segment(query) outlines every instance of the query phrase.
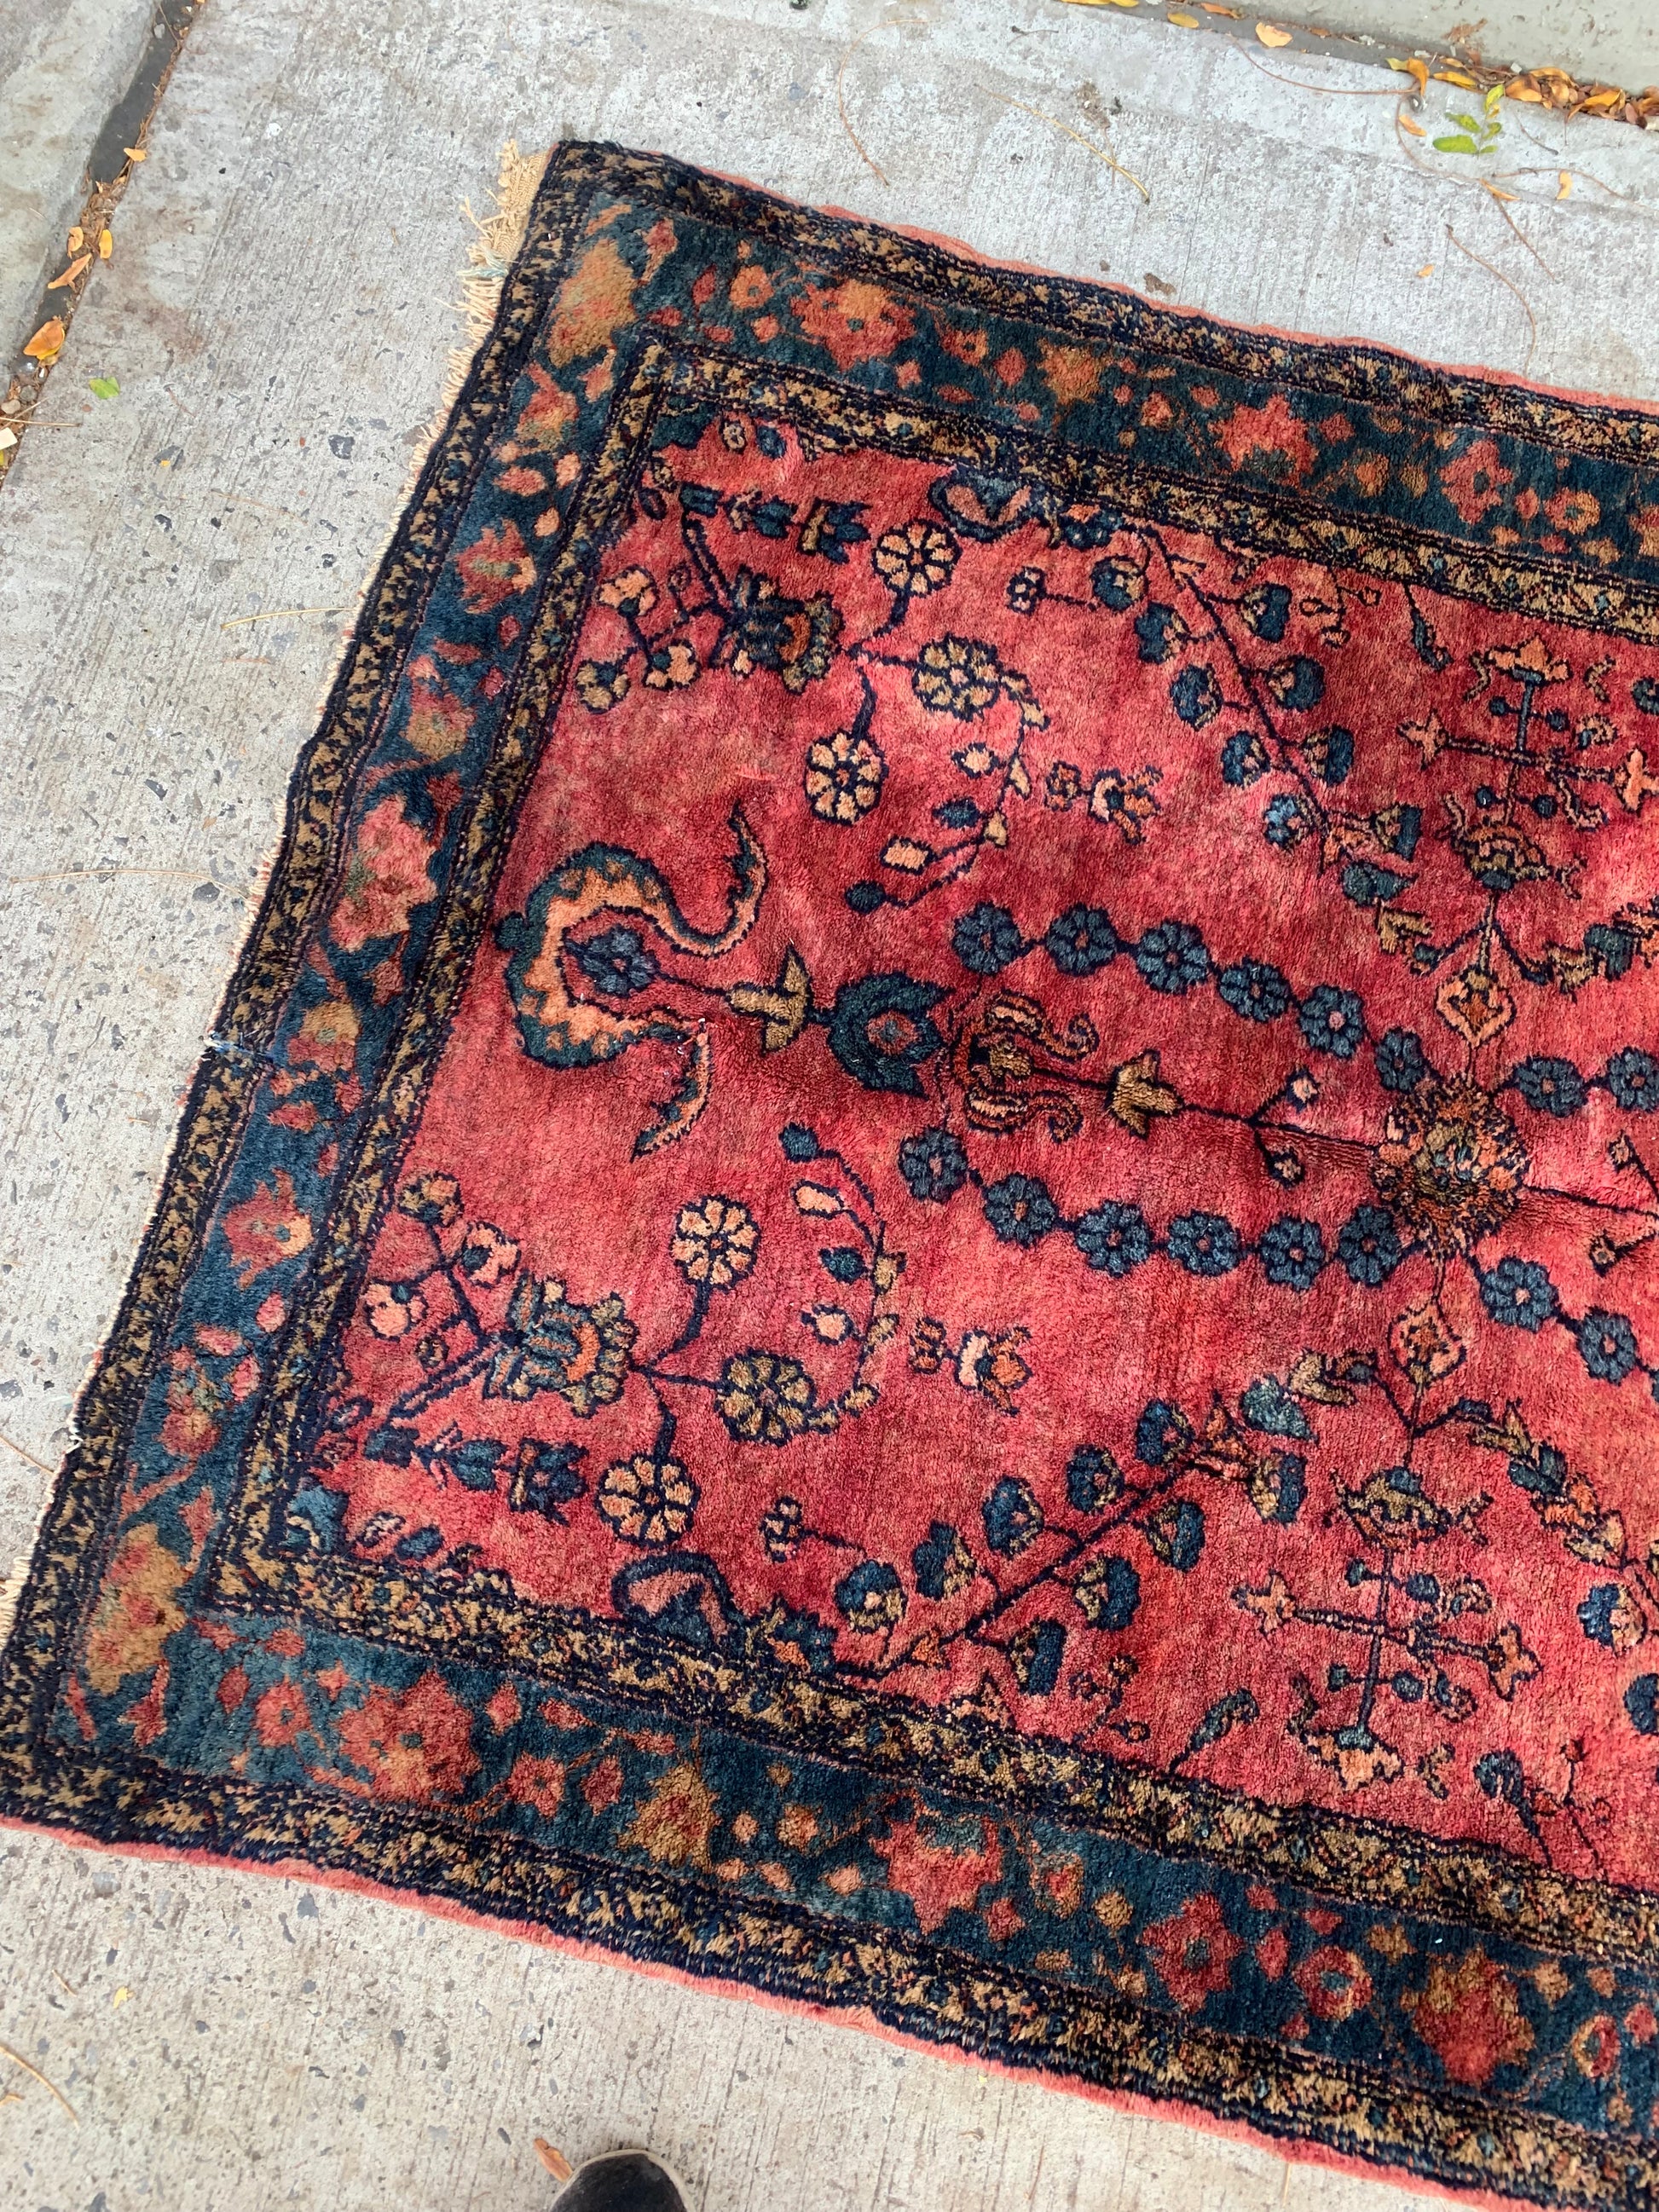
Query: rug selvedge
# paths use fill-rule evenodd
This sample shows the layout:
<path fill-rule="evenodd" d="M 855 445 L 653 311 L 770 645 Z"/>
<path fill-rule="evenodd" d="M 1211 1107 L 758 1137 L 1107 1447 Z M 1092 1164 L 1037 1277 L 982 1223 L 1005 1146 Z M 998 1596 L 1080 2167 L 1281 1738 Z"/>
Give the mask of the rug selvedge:
<path fill-rule="evenodd" d="M 1639 850 L 1650 781 L 1642 719 L 1659 710 L 1652 418 L 1455 378 L 1359 349 L 1306 348 L 957 260 L 610 149 L 563 149 L 552 166 L 501 318 L 434 453 L 296 781 L 285 852 L 198 1081 L 167 1188 L 58 1489 L 6 1659 L 0 1803 L 111 1840 L 305 1859 L 781 1995 L 1455 2182 L 1546 2200 L 1633 2204 L 1652 2186 L 1653 1900 L 1629 1856 L 1631 1747 L 1659 1729 L 1641 1650 L 1659 1609 L 1627 1492 L 1533 1413 L 1511 1367 L 1556 1346 L 1613 1442 L 1637 1452 L 1655 1336 L 1638 1272 L 1658 1215 L 1640 1139 L 1658 1075 L 1634 1010 L 1658 933 Z M 788 876 L 741 814 L 708 823 L 696 900 L 669 849 L 589 842 L 507 902 L 499 876 L 550 727 L 592 732 L 645 692 L 769 684 L 783 712 L 841 668 L 849 712 L 811 738 L 792 805 L 864 855 L 827 893 L 843 939 L 938 913 L 936 971 L 818 986 L 793 944 L 744 968 Z M 649 1355 L 626 1298 L 536 1224 L 477 1208 L 467 1159 L 410 1168 L 412 1135 L 493 940 L 516 1050 L 556 1096 L 593 1066 L 623 1071 L 646 1176 L 720 1112 L 751 1038 L 763 1067 L 841 1084 L 868 1129 L 831 1105 L 775 1118 L 744 1167 L 728 1161 L 653 1227 L 678 1304 Z M 1208 1395 L 1156 1395 L 1083 1425 L 1054 1471 L 1022 1457 L 1019 1425 L 1048 1386 L 1044 1328 L 913 1298 L 926 1237 L 972 1235 L 1002 1288 L 1070 1250 L 1069 1299 L 1249 1279 L 1289 1306 L 1340 1290 L 1343 1322 L 1375 1304 L 1366 1346 L 1262 1325 L 1276 1355 Z M 887 1419 L 902 1389 L 923 1424 L 970 1407 L 1012 1462 L 955 1522 L 891 1561 L 778 1473 L 743 1572 L 779 1589 L 752 1601 L 734 1586 L 738 1555 L 704 1550 L 675 1389 L 709 1392 L 738 1465 Z M 1292 975 L 1158 910 L 1125 918 L 1185 777 L 1248 810 L 1259 882 L 1303 881 L 1375 941 L 1365 996 L 1426 1008 L 1429 1034 L 1374 1013 L 1321 948 Z M 1217 1591 L 1249 1644 L 1156 1765 L 1131 1625 L 1229 1544 L 1253 1545 L 1253 1571 Z M 1174 717 L 1173 744 L 1103 729 L 1100 759 L 1046 758 L 1058 664 L 1018 641 L 1058 617 L 1118 640 Z M 611 1587 L 576 1606 L 537 1599 L 444 1517 L 483 1496 L 552 1535 L 576 1515 L 629 1551 Z M 1244 1226 L 1195 1199 L 1164 1224 L 1157 1148 L 1194 1126 L 1240 1130 L 1273 1216 Z M 1389 741 L 1386 781 L 1475 763 L 1459 787 L 1352 804 L 1383 735 L 1333 719 L 1345 650 L 1413 668 L 1428 713 L 1370 718 Z M 803 1351 L 732 1341 L 715 1372 L 684 1379 L 780 1243 L 768 1180 L 802 1229 Z M 981 861 L 1053 836 L 1093 839 L 1097 897 L 951 892 Z M 1571 1581 L 1565 1621 L 1503 1617 L 1486 1528 L 1511 1515 Z M 1200 1002 L 1224 1073 L 1258 1032 L 1293 1036 L 1295 1065 L 1246 1102 L 1172 1078 Z M 1593 1729 L 1535 1759 L 1522 1699 L 1585 1662 Z M 1144 1182 L 1066 1198 L 1084 1117 L 1147 1151 Z M 950 796 L 898 819 L 916 714 L 955 730 Z M 637 1381 L 659 1418 L 605 1468 L 584 1437 Z M 1316 1456 L 1367 1403 L 1404 1454 L 1328 1470 Z M 1256 1656 L 1285 1634 L 1331 1640 L 1270 1714 Z M 688 1010 L 656 998 L 665 943 L 727 972 Z M 994 641 L 952 626 L 945 598 L 997 560 Z M 1313 1522 L 1352 1550 L 1346 1591 L 1297 1583 Z M 477 1407 L 563 1408 L 564 1435 L 482 1433 Z M 1486 895 L 1444 945 L 1419 897 L 1458 881 Z M 421 1361 L 379 1406 L 342 1379 L 418 1346 Z M 1593 1189 L 1560 1180 L 1576 1116 L 1605 1139 Z M 1296 1196 L 1352 1153 L 1359 1181 L 1340 1218 Z M 1470 1480 L 1453 1489 L 1413 1465 L 1454 1437 Z M 802 1561 L 842 1555 L 820 1599 L 786 1594 Z M 1362 1066 L 1381 1087 L 1363 1132 L 1342 1085 Z M 1105 975 L 1121 1041 L 1076 994 Z M 1589 1204 L 1600 1223 L 1581 1254 L 1558 1219 Z M 1499 1260 L 1475 1255 L 1517 1221 L 1533 1241 Z M 860 626 L 842 610 L 884 591 L 889 621 Z"/>

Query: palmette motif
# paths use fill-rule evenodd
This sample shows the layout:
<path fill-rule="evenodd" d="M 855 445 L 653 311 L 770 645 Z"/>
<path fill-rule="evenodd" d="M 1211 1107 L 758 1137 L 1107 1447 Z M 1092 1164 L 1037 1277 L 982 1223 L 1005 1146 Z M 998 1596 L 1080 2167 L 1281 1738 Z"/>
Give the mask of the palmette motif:
<path fill-rule="evenodd" d="M 1654 1173 L 1659 566 L 1651 423 L 1351 353 L 1293 347 L 966 264 L 629 155 L 575 148 L 557 159 L 500 323 L 400 534 L 310 761 L 288 859 L 239 977 L 9 1647 L 0 1787 L 8 1810 L 99 1835 L 319 1865 L 813 2003 L 862 2005 L 905 2031 L 1468 2185 L 1578 2204 L 1644 2203 L 1659 2171 L 1651 1815 L 1659 1725 Z"/>

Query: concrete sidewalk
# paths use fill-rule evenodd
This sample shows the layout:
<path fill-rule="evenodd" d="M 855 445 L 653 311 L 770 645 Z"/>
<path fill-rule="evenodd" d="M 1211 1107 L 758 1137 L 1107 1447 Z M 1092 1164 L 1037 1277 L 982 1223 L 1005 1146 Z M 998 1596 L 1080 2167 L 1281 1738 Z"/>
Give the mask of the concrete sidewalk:
<path fill-rule="evenodd" d="M 441 392 L 468 228 L 458 202 L 483 206 L 503 142 L 599 136 L 659 149 L 806 199 L 958 236 L 984 252 L 1131 284 L 1239 320 L 1387 343 L 1579 389 L 1659 399 L 1659 144 L 1629 127 L 1506 114 L 1502 204 L 1455 161 L 1401 145 L 1376 71 L 1268 57 L 1115 9 L 946 0 L 881 11 L 867 0 L 509 0 L 487 15 L 446 0 L 343 9 L 320 0 L 246 0 L 203 10 L 123 205 L 118 252 L 78 312 L 42 413 L 78 427 L 30 431 L 0 507 L 0 1564 L 27 1547 L 80 1382 L 111 1319 L 165 1158 L 173 1120 L 279 827 L 286 783 Z M 687 2172 L 707 2212 L 1376 2212 L 1419 2201 L 1394 2188 L 892 2047 L 872 2038 L 485 1936 L 386 1903 L 246 1873 L 104 1857 L 16 1833 L 0 1838 L 0 2039 L 46 2074 L 78 2116 L 15 2069 L 0 2119 L 0 2202 L 70 2212 L 515 2209 L 551 2198 L 531 2136 L 578 2155 L 643 2139 Z M 1141 194 L 1044 117 L 1093 137 L 1146 184 Z M 91 377 L 115 376 L 119 398 L 93 400 Z"/>

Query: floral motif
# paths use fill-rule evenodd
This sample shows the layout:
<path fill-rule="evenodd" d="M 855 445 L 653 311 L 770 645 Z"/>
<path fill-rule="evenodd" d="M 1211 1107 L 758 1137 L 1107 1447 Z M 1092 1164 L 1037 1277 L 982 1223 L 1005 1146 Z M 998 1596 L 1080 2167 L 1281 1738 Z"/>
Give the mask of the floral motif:
<path fill-rule="evenodd" d="M 871 811 L 878 800 L 886 772 L 885 759 L 878 746 L 866 735 L 856 735 L 847 730 L 839 730 L 808 746 L 804 782 L 806 796 L 815 815 L 843 825 L 857 822 Z"/>

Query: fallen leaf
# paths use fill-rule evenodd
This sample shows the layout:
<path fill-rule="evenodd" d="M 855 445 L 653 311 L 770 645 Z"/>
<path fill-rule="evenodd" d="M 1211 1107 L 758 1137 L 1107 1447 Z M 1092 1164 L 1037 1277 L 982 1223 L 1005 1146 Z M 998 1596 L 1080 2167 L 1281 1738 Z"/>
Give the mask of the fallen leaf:
<path fill-rule="evenodd" d="M 54 316 L 40 326 L 22 349 L 26 356 L 45 362 L 54 360 L 64 343 L 66 335 L 64 323 Z"/>
<path fill-rule="evenodd" d="M 1197 18 L 1185 13 L 1173 11 L 1167 15 L 1165 20 L 1170 23 L 1183 27 L 1200 27 Z"/>
<path fill-rule="evenodd" d="M 1237 7 L 1222 4 L 1222 0 L 1200 0 L 1200 3 L 1206 13 L 1214 15 L 1237 19 L 1243 11 Z"/>
<path fill-rule="evenodd" d="M 1255 27 L 1255 35 L 1260 43 L 1271 49 L 1281 48 L 1292 43 L 1291 33 L 1278 26 L 1266 22 L 1258 22 Z"/>
<path fill-rule="evenodd" d="M 533 2138 L 533 2148 L 539 2160 L 547 2171 L 562 2185 L 571 2179 L 574 2169 L 560 2152 L 539 2136 Z"/>
<path fill-rule="evenodd" d="M 1559 201 L 1565 199 L 1571 195 L 1571 172 L 1564 170 L 1559 173 L 1559 185 L 1556 197 Z"/>
<path fill-rule="evenodd" d="M 1426 64 L 1419 59 L 1414 58 L 1407 60 L 1390 59 L 1388 65 L 1391 70 L 1409 75 L 1413 79 L 1418 97 L 1421 97 L 1426 90 L 1429 76 Z"/>
<path fill-rule="evenodd" d="M 18 443 L 16 434 L 10 428 L 0 428 L 0 452 L 7 451 Z"/>
<path fill-rule="evenodd" d="M 98 240 L 98 250 L 100 258 L 107 261 L 111 257 L 112 251 L 112 234 L 110 229 L 106 227 L 100 230 Z"/>
<path fill-rule="evenodd" d="M 1423 127 L 1414 122 L 1401 111 L 1398 115 L 1397 118 L 1400 127 L 1413 136 L 1421 138 L 1425 137 L 1426 133 Z"/>
<path fill-rule="evenodd" d="M 120 1985 L 113 1994 L 112 2000 L 112 2009 L 118 2008 L 120 2005 L 131 1999 L 133 1993 L 128 1985 Z"/>
<path fill-rule="evenodd" d="M 90 265 L 93 256 L 89 253 L 81 253 L 59 276 L 51 281 L 46 288 L 48 291 L 73 284 Z"/>
<path fill-rule="evenodd" d="M 88 387 L 96 398 L 106 399 L 118 396 L 120 387 L 117 380 L 110 377 L 96 377 L 89 380 Z"/>
<path fill-rule="evenodd" d="M 1500 201 L 1512 201 L 1517 198 L 1517 195 L 1500 188 L 1486 179 L 1481 179 L 1484 188 L 1494 199 Z"/>
<path fill-rule="evenodd" d="M 78 225 L 70 228 L 67 236 L 66 249 L 70 254 L 77 253 L 84 244 L 85 234 L 82 227 Z"/>
<path fill-rule="evenodd" d="M 1418 279 L 1425 278 L 1433 272 L 1435 264 L 1431 262 L 1423 265 L 1416 273 Z"/>
<path fill-rule="evenodd" d="M 1449 83 L 1460 88 L 1472 90 L 1479 88 L 1476 80 L 1462 72 L 1452 70 L 1443 70 L 1433 73 L 1435 81 Z"/>
<path fill-rule="evenodd" d="M 1510 81 L 1504 88 L 1505 95 L 1509 99 L 1525 103 L 1543 104 L 1543 94 L 1537 86 L 1526 78 L 1517 78 Z"/>
<path fill-rule="evenodd" d="M 141 162 L 147 158 L 147 154 L 144 150 L 127 146 L 124 150 L 131 161 Z"/>

